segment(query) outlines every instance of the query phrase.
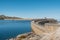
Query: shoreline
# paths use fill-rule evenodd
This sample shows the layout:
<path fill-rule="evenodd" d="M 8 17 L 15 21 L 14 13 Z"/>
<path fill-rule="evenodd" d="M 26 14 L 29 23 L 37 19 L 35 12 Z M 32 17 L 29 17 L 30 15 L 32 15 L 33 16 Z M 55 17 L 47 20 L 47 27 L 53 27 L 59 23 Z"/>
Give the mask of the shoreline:
<path fill-rule="evenodd" d="M 41 36 L 37 35 L 36 34 L 32 32 L 28 32 L 28 33 L 21 34 L 19 35 L 15 38 L 8 39 L 11 40 L 37 40 L 41 38 Z"/>

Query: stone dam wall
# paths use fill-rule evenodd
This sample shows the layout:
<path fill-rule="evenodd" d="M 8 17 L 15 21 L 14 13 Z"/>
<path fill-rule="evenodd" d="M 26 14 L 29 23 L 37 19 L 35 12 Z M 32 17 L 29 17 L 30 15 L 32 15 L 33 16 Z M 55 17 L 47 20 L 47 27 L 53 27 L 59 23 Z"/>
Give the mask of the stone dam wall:
<path fill-rule="evenodd" d="M 54 32 L 59 26 L 60 28 L 60 24 L 50 24 L 50 23 L 43 25 L 43 26 L 38 24 L 33 21 L 32 20 L 31 25 L 32 30 L 35 34 L 40 35 L 42 34 Z"/>

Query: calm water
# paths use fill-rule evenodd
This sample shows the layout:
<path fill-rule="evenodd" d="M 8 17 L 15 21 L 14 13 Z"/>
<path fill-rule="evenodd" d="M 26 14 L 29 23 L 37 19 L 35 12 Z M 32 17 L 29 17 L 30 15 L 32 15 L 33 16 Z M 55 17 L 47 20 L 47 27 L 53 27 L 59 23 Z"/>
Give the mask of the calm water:
<path fill-rule="evenodd" d="M 18 21 L 20 20 L 16 21 L 18 20 L 0 20 L 0 40 L 4 40 L 12 37 L 16 37 L 18 35 L 24 33 L 32 31 L 31 30 L 31 23 L 30 22 L 32 21 L 22 20 Z"/>

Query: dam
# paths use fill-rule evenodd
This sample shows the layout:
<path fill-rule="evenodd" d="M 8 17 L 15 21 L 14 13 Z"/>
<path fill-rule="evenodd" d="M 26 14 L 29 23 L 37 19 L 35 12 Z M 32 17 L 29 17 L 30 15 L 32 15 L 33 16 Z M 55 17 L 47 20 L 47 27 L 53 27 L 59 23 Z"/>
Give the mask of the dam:
<path fill-rule="evenodd" d="M 19 35 L 17 36 L 17 40 L 60 40 L 60 24 L 57 20 L 53 19 L 38 19 L 40 20 L 36 19 L 32 21 L 31 24 L 32 32 L 25 34 Z"/>
<path fill-rule="evenodd" d="M 37 20 L 33 20 L 31 23 L 32 30 L 35 34 L 39 35 L 47 33 L 51 33 L 55 31 L 59 26 L 60 28 L 60 25 L 57 20 L 53 19 L 35 19 Z"/>

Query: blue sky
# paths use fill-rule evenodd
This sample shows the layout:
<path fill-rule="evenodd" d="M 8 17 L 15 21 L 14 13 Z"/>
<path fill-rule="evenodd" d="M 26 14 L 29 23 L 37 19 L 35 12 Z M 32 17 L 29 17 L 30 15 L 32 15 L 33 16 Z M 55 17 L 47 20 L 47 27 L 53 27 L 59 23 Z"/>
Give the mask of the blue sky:
<path fill-rule="evenodd" d="M 45 18 L 43 17 L 53 18 L 60 19 L 60 0 L 0 0 L 0 16 L 1 14 L 9 16 L 14 16 L 26 18 Z"/>

